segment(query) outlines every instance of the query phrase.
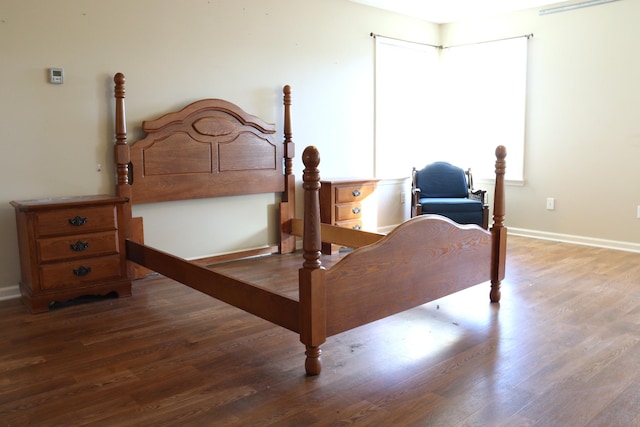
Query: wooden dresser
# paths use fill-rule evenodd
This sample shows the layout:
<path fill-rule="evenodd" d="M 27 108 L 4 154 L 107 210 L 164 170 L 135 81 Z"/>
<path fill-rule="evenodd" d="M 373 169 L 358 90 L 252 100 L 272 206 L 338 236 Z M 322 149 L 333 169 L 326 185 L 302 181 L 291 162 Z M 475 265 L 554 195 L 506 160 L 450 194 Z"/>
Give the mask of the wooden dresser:
<path fill-rule="evenodd" d="M 120 296 L 131 296 L 131 281 L 128 274 L 124 250 L 123 211 L 124 197 L 100 195 L 78 197 L 43 199 L 11 202 L 16 214 L 22 278 L 20 284 L 22 300 L 32 313 L 47 311 L 52 302 L 61 302 L 87 295 L 104 295 L 115 291 Z"/>
<path fill-rule="evenodd" d="M 319 192 L 321 221 L 323 223 L 356 229 L 361 229 L 363 226 L 363 206 L 361 202 L 367 197 L 374 192 L 378 181 L 377 179 L 336 179 L 334 180 L 321 180 L 321 187 Z M 322 252 L 326 254 L 336 253 L 339 250 L 340 246 L 322 243 Z"/>

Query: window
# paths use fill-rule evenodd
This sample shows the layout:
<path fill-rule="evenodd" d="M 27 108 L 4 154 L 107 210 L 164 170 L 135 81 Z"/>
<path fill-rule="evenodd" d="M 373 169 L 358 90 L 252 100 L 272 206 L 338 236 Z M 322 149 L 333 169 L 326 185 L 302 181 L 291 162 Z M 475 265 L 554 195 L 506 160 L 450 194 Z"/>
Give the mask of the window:
<path fill-rule="evenodd" d="M 436 139 L 438 120 L 436 116 L 439 96 L 439 48 L 422 44 L 410 43 L 376 36 L 375 61 L 375 174 L 377 178 L 397 178 L 409 176 L 416 159 L 427 159 L 425 142 Z"/>
<path fill-rule="evenodd" d="M 527 37 L 468 45 L 428 51 L 432 55 L 437 55 L 436 60 L 411 62 L 408 58 L 398 59 L 398 50 L 402 49 L 402 55 L 424 58 L 427 46 L 419 45 L 413 49 L 389 43 L 376 42 L 376 175 L 382 178 L 394 173 L 406 176 L 413 165 L 419 168 L 432 161 L 445 160 L 465 168 L 470 166 L 476 178 L 490 178 L 494 176 L 495 149 L 496 145 L 506 145 L 508 154 L 506 180 L 523 182 L 527 53 Z M 413 67 L 410 73 L 402 70 L 409 66 Z M 395 163 L 397 169 L 386 163 Z"/>
<path fill-rule="evenodd" d="M 442 99 L 443 117 L 443 132 L 441 133 L 445 146 L 451 149 L 449 153 L 459 165 L 469 165 L 477 178 L 490 178 L 494 176 L 495 148 L 499 144 L 507 147 L 508 159 L 505 180 L 522 181 L 523 176 L 527 51 L 527 38 L 520 37 L 512 39 L 443 49 L 441 58 L 446 96 Z"/>

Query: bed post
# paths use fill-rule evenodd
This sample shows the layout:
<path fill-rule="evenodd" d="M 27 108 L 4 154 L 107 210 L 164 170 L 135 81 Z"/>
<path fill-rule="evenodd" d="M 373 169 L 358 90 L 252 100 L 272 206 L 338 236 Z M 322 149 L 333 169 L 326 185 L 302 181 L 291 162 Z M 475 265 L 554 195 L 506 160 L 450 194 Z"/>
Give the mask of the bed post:
<path fill-rule="evenodd" d="M 501 293 L 500 289 L 501 283 L 505 276 L 506 252 L 507 230 L 504 226 L 505 208 L 504 185 L 504 178 L 506 167 L 505 159 L 507 154 L 505 146 L 500 145 L 496 149 L 495 153 L 496 157 L 495 170 L 496 178 L 494 198 L 493 219 L 493 225 L 491 228 L 492 240 L 491 285 L 490 300 L 495 303 L 499 302 L 501 297 Z"/>
<path fill-rule="evenodd" d="M 116 186 L 116 194 L 129 200 L 123 206 L 125 222 L 123 226 L 125 237 L 139 242 L 143 242 L 142 218 L 132 218 L 132 191 L 130 177 L 130 153 L 127 138 L 125 102 L 125 76 L 121 73 L 114 74 L 115 120 L 115 135 L 116 141 L 114 147 L 114 155 L 116 166 L 117 179 Z M 129 263 L 129 274 L 135 279 L 144 277 L 150 272 L 137 264 Z"/>
<path fill-rule="evenodd" d="M 114 149 L 115 159 L 117 170 L 117 184 L 116 191 L 119 196 L 126 197 L 130 197 L 131 193 L 131 189 L 129 185 L 129 165 L 130 161 L 129 148 L 127 141 L 127 136 L 124 99 L 125 97 L 125 76 L 121 73 L 117 73 L 114 77 L 115 89 L 114 87 L 115 105 L 115 134 L 116 140 Z"/>
<path fill-rule="evenodd" d="M 114 74 L 115 120 L 115 135 L 116 141 L 114 147 L 114 155 L 116 166 L 117 179 L 116 186 L 116 194 L 121 197 L 127 198 L 128 202 L 124 204 L 123 208 L 125 221 L 124 228 L 125 237 L 129 239 L 132 235 L 132 212 L 130 200 L 131 200 L 131 189 L 129 179 L 129 174 L 130 154 L 127 139 L 125 104 L 125 76 L 121 73 Z M 130 264 L 130 274 L 134 274 Z"/>
<path fill-rule="evenodd" d="M 320 215 L 319 203 L 320 175 L 317 167 L 320 159 L 318 150 L 313 146 L 305 148 L 302 157 L 305 168 L 303 174 L 304 204 L 303 255 L 304 261 L 303 266 L 299 271 L 300 340 L 306 347 L 306 355 L 305 368 L 307 375 L 319 375 L 322 367 L 320 345 L 325 341 L 327 336 L 326 327 L 325 273 L 320 260 L 321 250 Z"/>
<path fill-rule="evenodd" d="M 293 173 L 293 159 L 295 155 L 295 145 L 292 141 L 291 120 L 290 110 L 291 104 L 291 89 L 289 85 L 283 87 L 284 121 L 284 165 L 285 173 L 284 177 L 285 181 L 285 186 L 280 207 L 280 222 L 281 226 L 280 235 L 280 253 L 289 253 L 295 251 L 296 242 L 295 237 L 291 234 L 291 220 L 295 215 L 295 176 Z"/>

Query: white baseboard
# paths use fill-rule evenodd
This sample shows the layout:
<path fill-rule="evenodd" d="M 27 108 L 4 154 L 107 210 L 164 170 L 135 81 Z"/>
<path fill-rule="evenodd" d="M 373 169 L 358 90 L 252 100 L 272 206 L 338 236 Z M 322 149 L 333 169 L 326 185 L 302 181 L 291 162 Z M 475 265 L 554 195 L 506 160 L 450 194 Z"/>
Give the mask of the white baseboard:
<path fill-rule="evenodd" d="M 509 235 L 519 236 L 574 244 L 602 248 L 626 251 L 631 252 L 640 253 L 640 244 L 636 243 L 603 239 L 574 235 L 548 232 L 511 227 L 507 227 Z M 386 234 L 397 226 L 385 226 L 379 228 L 378 232 Z"/>
<path fill-rule="evenodd" d="M 0 301 L 18 298 L 20 297 L 20 293 L 19 288 L 16 284 L 16 286 L 10 286 L 0 287 Z"/>
<path fill-rule="evenodd" d="M 508 227 L 508 234 L 525 237 L 561 242 L 595 247 L 640 253 L 640 244 L 636 243 L 603 239 L 581 236 L 532 230 Z"/>

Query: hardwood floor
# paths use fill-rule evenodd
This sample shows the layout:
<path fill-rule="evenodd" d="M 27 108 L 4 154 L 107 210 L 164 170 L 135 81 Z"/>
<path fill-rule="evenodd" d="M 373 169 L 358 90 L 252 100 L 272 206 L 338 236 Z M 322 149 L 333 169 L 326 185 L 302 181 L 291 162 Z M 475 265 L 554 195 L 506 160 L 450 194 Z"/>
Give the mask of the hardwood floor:
<path fill-rule="evenodd" d="M 164 278 L 154 277 L 135 282 L 132 298 L 112 299 L 67 307 L 32 316 L 17 300 L 0 302 L 0 426 L 216 426 L 220 425 L 335 426 L 343 425 L 386 426 L 640 426 L 640 254 L 578 246 L 510 236 L 507 271 L 501 304 L 490 304 L 488 283 L 328 339 L 323 348 L 324 371 L 317 377 L 304 376 L 304 349 L 296 335 Z"/>

